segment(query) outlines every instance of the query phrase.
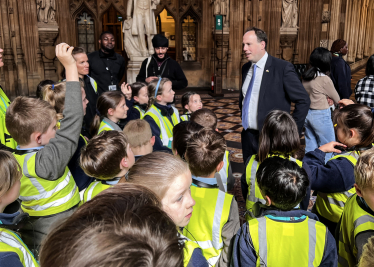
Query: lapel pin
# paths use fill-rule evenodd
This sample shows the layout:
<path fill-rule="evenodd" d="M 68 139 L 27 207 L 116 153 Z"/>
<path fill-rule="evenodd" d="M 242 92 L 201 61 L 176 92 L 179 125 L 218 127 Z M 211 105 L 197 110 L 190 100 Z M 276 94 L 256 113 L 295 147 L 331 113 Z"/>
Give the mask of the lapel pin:
<path fill-rule="evenodd" d="M 269 70 L 266 70 L 266 72 L 269 72 Z"/>

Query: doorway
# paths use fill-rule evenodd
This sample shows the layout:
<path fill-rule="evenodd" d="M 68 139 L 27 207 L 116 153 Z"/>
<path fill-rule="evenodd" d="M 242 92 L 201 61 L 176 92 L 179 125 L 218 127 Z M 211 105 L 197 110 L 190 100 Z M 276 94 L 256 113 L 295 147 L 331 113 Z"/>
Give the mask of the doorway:
<path fill-rule="evenodd" d="M 164 35 L 169 41 L 169 45 L 168 54 L 172 59 L 176 60 L 176 48 L 175 27 L 175 20 L 171 13 L 169 12 L 165 9 L 163 9 L 163 11 L 156 17 L 156 21 L 157 33 L 160 34 Z"/>
<path fill-rule="evenodd" d="M 112 32 L 115 38 L 115 52 L 121 55 L 123 54 L 124 48 L 122 25 L 123 18 L 121 14 L 115 9 L 113 5 L 111 5 L 107 12 L 103 14 L 102 21 L 103 31 L 107 31 Z"/>

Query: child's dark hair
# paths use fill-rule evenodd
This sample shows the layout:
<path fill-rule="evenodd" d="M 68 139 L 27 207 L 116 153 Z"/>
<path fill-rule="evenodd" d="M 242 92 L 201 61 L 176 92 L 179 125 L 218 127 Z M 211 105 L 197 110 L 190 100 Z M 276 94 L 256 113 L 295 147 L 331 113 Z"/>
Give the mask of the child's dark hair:
<path fill-rule="evenodd" d="M 278 157 L 271 157 L 264 160 L 259 167 L 256 174 L 257 183 L 263 194 L 269 197 L 276 208 L 285 211 L 290 210 L 297 206 L 306 195 L 309 184 L 308 176 L 305 170 L 297 165 L 297 163 Z"/>
<path fill-rule="evenodd" d="M 173 137 L 172 148 L 174 152 L 178 152 L 177 153 L 183 160 L 188 145 L 188 141 L 190 140 L 192 135 L 193 135 L 199 131 L 204 128 L 202 126 L 194 122 L 190 121 L 182 121 L 173 128 Z"/>
<path fill-rule="evenodd" d="M 139 96 L 139 92 L 143 87 L 147 87 L 147 84 L 143 82 L 136 82 L 130 85 L 132 92 L 132 98 L 134 98 L 134 96 Z"/>
<path fill-rule="evenodd" d="M 371 55 L 368 60 L 367 63 L 365 73 L 366 71 L 366 76 L 374 75 L 374 55 Z"/>
<path fill-rule="evenodd" d="M 355 148 L 363 148 L 371 146 L 374 140 L 374 125 L 373 114 L 368 106 L 359 104 L 353 104 L 344 107 L 337 112 L 334 117 L 334 121 L 337 125 L 337 127 L 340 127 L 347 136 L 349 133 L 349 129 L 353 128 L 357 130 L 359 134 L 361 139 L 360 143 L 355 146 Z"/>
<path fill-rule="evenodd" d="M 110 108 L 115 109 L 122 99 L 125 99 L 125 96 L 119 91 L 110 91 L 102 94 L 98 99 L 96 107 L 96 114 L 93 121 L 91 126 L 90 131 L 91 136 L 95 136 L 97 133 L 99 129 L 101 121 L 104 117 L 107 117 L 108 111 Z"/>
<path fill-rule="evenodd" d="M 189 111 L 184 107 L 189 104 L 190 98 L 192 96 L 198 93 L 190 91 L 185 93 L 182 96 L 181 100 L 181 104 L 183 109 L 183 113 L 185 113 Z"/>
<path fill-rule="evenodd" d="M 256 157 L 257 162 L 261 162 L 265 160 L 269 154 L 274 153 L 280 153 L 286 156 L 293 156 L 297 152 L 300 147 L 300 139 L 298 133 L 298 129 L 296 124 L 294 120 L 289 113 L 279 110 L 274 110 L 269 113 L 264 121 L 264 125 L 261 131 L 259 139 L 259 151 Z"/>
<path fill-rule="evenodd" d="M 55 84 L 55 82 L 51 80 L 47 80 L 49 79 L 45 80 L 44 80 L 40 82 L 37 86 L 36 93 L 36 97 L 43 100 L 43 87 L 47 85 L 51 85 Z"/>
<path fill-rule="evenodd" d="M 167 82 L 169 82 L 171 81 L 167 78 L 162 78 L 158 88 L 157 94 L 155 97 L 155 94 L 158 82 L 159 82 L 159 79 L 154 80 L 148 84 L 148 88 L 149 100 L 148 107 L 150 107 L 156 102 L 156 98 L 158 95 L 162 95 L 163 91 L 164 84 Z"/>
<path fill-rule="evenodd" d="M 185 155 L 186 160 L 189 165 L 190 170 L 192 174 L 196 176 L 205 177 L 211 174 L 215 171 L 217 167 L 223 160 L 225 151 L 226 151 L 227 147 L 225 140 L 222 135 L 215 131 L 207 128 L 203 128 L 203 129 L 193 135 L 188 143 Z"/>
<path fill-rule="evenodd" d="M 197 110 L 191 114 L 190 121 L 196 122 L 197 123 L 205 128 L 209 128 L 213 130 L 216 130 L 217 128 L 217 117 L 215 113 L 211 110 L 206 108 L 202 108 L 202 109 Z"/>
<path fill-rule="evenodd" d="M 171 218 L 163 211 L 161 201 L 151 190 L 139 185 L 127 183 L 117 185 L 107 189 L 83 205 L 65 221 L 51 231 L 42 247 L 40 254 L 40 260 L 41 266 L 52 266 L 56 267 L 69 266 L 85 266 L 98 267 L 121 266 L 125 267 L 140 266 L 183 266 L 183 251 L 184 246 L 177 229 Z"/>
<path fill-rule="evenodd" d="M 302 74 L 302 79 L 305 81 L 310 81 L 317 77 L 319 72 L 324 73 L 322 74 L 328 75 L 330 71 L 330 65 L 332 58 L 332 54 L 326 49 L 322 47 L 318 47 L 313 50 L 313 51 L 310 56 L 309 62 L 311 67 Z"/>

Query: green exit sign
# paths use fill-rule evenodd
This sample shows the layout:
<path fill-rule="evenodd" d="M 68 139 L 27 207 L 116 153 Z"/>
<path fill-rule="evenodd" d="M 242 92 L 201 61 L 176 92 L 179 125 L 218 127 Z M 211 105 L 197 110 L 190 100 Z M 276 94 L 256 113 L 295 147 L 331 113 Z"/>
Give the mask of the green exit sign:
<path fill-rule="evenodd" d="M 223 28 L 223 16 L 221 15 L 217 15 L 215 16 L 216 20 L 216 30 L 222 30 Z"/>

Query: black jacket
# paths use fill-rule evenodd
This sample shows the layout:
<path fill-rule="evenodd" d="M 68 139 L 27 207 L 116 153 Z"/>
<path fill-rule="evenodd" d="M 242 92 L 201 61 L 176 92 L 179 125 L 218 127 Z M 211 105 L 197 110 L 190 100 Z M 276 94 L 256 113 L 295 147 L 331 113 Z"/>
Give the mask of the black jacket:
<path fill-rule="evenodd" d="M 125 73 L 127 64 L 124 58 L 116 53 L 106 54 L 100 50 L 88 54 L 88 57 L 90 65 L 89 72 L 90 70 L 89 76 L 96 80 L 98 87 L 98 94 L 99 96 L 103 93 L 109 90 L 108 86 L 112 84 L 110 72 L 112 72 L 113 76 L 113 85 L 117 85 L 117 90 L 120 90 L 120 82 L 122 78 Z M 110 71 L 105 69 L 108 67 Z"/>
<path fill-rule="evenodd" d="M 176 61 L 172 59 L 166 54 L 166 58 L 159 69 L 155 56 L 153 55 L 151 59 L 150 63 L 148 67 L 148 75 L 146 75 L 146 67 L 148 60 L 148 58 L 143 61 L 141 68 L 138 75 L 136 79 L 139 82 L 145 82 L 146 78 L 153 76 L 159 76 L 159 75 L 163 78 L 167 78 L 172 81 L 172 86 L 173 90 L 178 90 L 186 88 L 188 86 L 188 82 L 185 76 L 183 71 L 180 66 Z"/>
<path fill-rule="evenodd" d="M 86 99 L 90 102 L 88 102 L 86 110 L 86 113 L 84 117 L 84 121 L 82 134 L 88 137 L 90 137 L 88 133 L 89 130 L 93 120 L 96 114 L 96 107 L 98 96 L 98 94 L 93 87 L 91 83 L 90 79 L 87 75 L 85 76 L 84 77 L 84 82 L 85 86 L 84 88 L 86 95 Z"/>
<path fill-rule="evenodd" d="M 259 132 L 261 131 L 266 117 L 271 110 L 282 110 L 290 113 L 291 102 L 295 103 L 295 109 L 293 113 L 293 117 L 298 127 L 299 134 L 301 134 L 305 119 L 309 109 L 310 103 L 310 98 L 298 77 L 292 64 L 286 61 L 268 55 L 268 57 L 263 74 L 260 90 L 257 119 Z M 245 79 L 252 64 L 252 62 L 248 62 L 242 66 L 242 83 L 244 84 Z M 243 95 L 241 91 L 239 95 L 239 105 L 241 111 L 242 109 Z"/>
<path fill-rule="evenodd" d="M 334 57 L 334 55 L 331 61 L 331 71 L 330 76 L 334 84 L 335 88 L 339 95 L 341 99 L 349 99 L 352 93 L 351 86 L 351 71 L 350 67 L 342 57 Z"/>

